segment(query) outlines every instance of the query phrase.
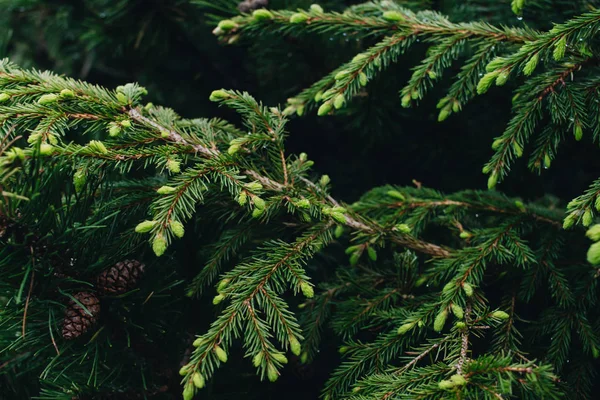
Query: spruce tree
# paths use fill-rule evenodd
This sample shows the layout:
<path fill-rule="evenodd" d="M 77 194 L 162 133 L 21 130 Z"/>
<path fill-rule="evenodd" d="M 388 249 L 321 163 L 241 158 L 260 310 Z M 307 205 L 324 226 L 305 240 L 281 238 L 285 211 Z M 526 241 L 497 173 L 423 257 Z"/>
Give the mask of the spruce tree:
<path fill-rule="evenodd" d="M 319 375 L 298 398 L 347 399 L 594 399 L 600 342 L 597 282 L 600 262 L 600 180 L 589 179 L 587 190 L 580 188 L 599 137 L 596 38 L 600 17 L 593 1 L 382 1 L 353 4 L 256 4 L 181 0 L 171 7 L 158 1 L 149 9 L 134 1 L 54 7 L 40 1 L 8 2 L 5 29 L 20 20 L 20 13 L 35 10 L 46 30 L 65 20 L 71 32 L 43 51 L 59 64 L 37 59 L 23 49 L 35 42 L 37 29 L 19 25 L 3 44 L 8 57 L 0 62 L 0 300 L 0 392 L 6 399 L 279 398 L 304 386 L 303 370 Z M 213 57 L 242 54 L 243 67 L 253 66 L 249 87 L 262 97 L 255 97 L 244 88 L 220 88 L 194 95 L 183 79 L 176 86 L 165 62 L 173 44 L 162 30 L 140 29 L 134 13 L 160 9 L 179 16 L 174 22 L 192 36 L 194 15 L 203 20 L 199 35 L 214 45 Z M 78 59 L 100 55 L 104 65 L 118 32 L 97 33 L 102 24 L 80 23 L 77 16 L 91 8 L 115 25 L 123 24 L 122 49 L 143 48 L 148 59 L 149 90 L 137 83 L 112 84 L 119 75 L 82 77 Z M 438 153 L 487 177 L 470 180 L 437 167 L 434 174 L 456 182 L 437 188 L 416 180 L 406 184 L 413 164 Z M 423 138 L 423 128 L 433 124 L 453 135 L 476 133 L 487 146 L 472 148 L 489 159 L 483 166 L 465 159 L 468 152 Z M 361 158 L 379 143 L 399 146 L 397 159 Z M 546 190 L 524 187 L 557 169 L 567 170 Z M 294 51 L 315 48 L 313 58 L 328 57 L 317 69 Z M 347 146 L 335 130 L 355 133 L 361 140 Z M 285 78 L 267 83 L 278 64 Z M 159 105 L 161 98 L 184 108 L 179 110 Z M 72 43 L 95 43 L 91 53 Z M 567 152 L 569 164 L 560 161 L 559 149 Z M 375 173 L 393 166 L 382 181 Z M 395 139 L 387 131 L 398 133 L 403 125 L 410 127 Z M 57 72 L 32 68 L 46 65 Z M 155 39 L 142 47 L 147 34 Z M 312 154 L 325 161 L 322 168 Z"/>

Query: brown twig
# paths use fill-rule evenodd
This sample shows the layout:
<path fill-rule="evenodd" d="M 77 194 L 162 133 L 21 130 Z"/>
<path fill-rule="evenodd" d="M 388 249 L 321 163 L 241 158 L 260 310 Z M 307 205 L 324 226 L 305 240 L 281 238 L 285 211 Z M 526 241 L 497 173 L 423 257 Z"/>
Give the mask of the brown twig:
<path fill-rule="evenodd" d="M 461 345 L 460 356 L 456 366 L 457 372 L 461 376 L 463 373 L 463 367 L 465 362 L 466 362 L 468 350 L 469 340 L 468 329 L 463 329 L 461 336 Z M 471 310 L 471 304 L 469 303 L 466 308 L 465 313 L 465 321 L 469 322 L 469 318 Z"/>
<path fill-rule="evenodd" d="M 280 154 L 282 162 L 282 166 L 284 175 L 284 186 L 287 186 L 288 184 L 288 176 L 286 162 L 283 150 L 280 150 Z"/>
<path fill-rule="evenodd" d="M 156 122 L 144 116 L 136 109 L 133 108 L 128 111 L 129 116 L 134 120 L 142 124 L 152 127 L 160 132 L 168 132 L 167 140 L 176 143 L 194 148 L 196 152 L 210 159 L 221 155 L 218 149 L 210 149 L 200 144 L 194 144 L 190 143 L 177 132 L 175 130 L 164 127 Z M 428 254 L 438 257 L 448 257 L 451 253 L 447 250 L 437 245 L 420 240 L 405 234 L 396 234 L 391 239 L 392 241 L 403 246 Z M 363 222 L 346 213 L 345 215 L 346 225 L 355 229 L 368 233 L 383 232 L 383 229 L 372 221 L 370 226 Z M 286 185 L 280 183 L 258 173 L 252 170 L 245 170 L 244 173 L 261 183 L 265 188 L 281 192 L 286 189 Z M 303 177 L 299 177 L 302 181 L 325 197 L 331 205 L 339 207 L 341 205 L 334 198 L 324 192 L 311 181 Z"/>

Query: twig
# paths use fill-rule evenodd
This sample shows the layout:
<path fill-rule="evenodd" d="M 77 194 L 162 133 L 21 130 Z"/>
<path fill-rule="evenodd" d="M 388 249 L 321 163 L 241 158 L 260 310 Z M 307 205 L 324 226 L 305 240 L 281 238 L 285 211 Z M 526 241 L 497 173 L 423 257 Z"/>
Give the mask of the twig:
<path fill-rule="evenodd" d="M 194 144 L 190 143 L 177 132 L 175 130 L 164 127 L 156 122 L 144 116 L 136 109 L 133 108 L 128 111 L 129 116 L 134 120 L 138 122 L 152 127 L 156 129 L 160 132 L 168 132 L 167 140 L 176 143 L 194 148 L 198 154 L 199 153 L 210 159 L 215 158 L 221 155 L 220 151 L 216 149 L 210 149 L 200 144 Z M 451 253 L 447 250 L 437 245 L 419 240 L 408 235 L 402 234 L 392 236 L 392 241 L 403 246 L 428 254 L 438 257 L 448 257 Z M 260 182 L 263 186 L 269 189 L 281 192 L 285 190 L 286 186 L 260 174 L 252 170 L 244 170 L 245 174 Z M 371 222 L 372 226 L 369 226 L 345 213 L 346 224 L 350 227 L 369 233 L 373 233 L 379 231 L 383 231 L 383 228 Z M 311 181 L 303 177 L 299 177 L 303 182 L 320 193 L 334 206 L 340 206 L 339 202 L 329 195 L 325 193 Z"/>
<path fill-rule="evenodd" d="M 468 330 L 463 328 L 461 335 L 461 347 L 459 360 L 456 367 L 458 375 L 463 375 L 463 367 L 467 357 L 468 347 L 469 341 Z M 469 316 L 471 311 L 471 307 L 470 303 L 466 306 L 465 315 L 465 321 L 469 322 Z"/>
<path fill-rule="evenodd" d="M 280 154 L 282 162 L 282 166 L 284 175 L 284 186 L 287 186 L 288 184 L 288 178 L 286 162 L 283 150 L 280 150 Z"/>

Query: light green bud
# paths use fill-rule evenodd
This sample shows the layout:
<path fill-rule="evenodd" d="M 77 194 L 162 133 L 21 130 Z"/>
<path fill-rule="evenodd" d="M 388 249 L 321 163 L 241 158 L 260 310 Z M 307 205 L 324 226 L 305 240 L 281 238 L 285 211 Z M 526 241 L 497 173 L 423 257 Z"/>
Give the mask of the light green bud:
<path fill-rule="evenodd" d="M 397 11 L 386 11 L 382 14 L 382 18 L 389 21 L 402 21 L 405 19 L 402 13 L 401 13 Z"/>
<path fill-rule="evenodd" d="M 234 145 L 230 145 L 227 151 L 228 154 L 230 155 L 234 155 L 239 152 L 239 151 L 241 148 L 241 146 L 237 144 L 232 144 Z"/>
<path fill-rule="evenodd" d="M 221 30 L 226 32 L 236 28 L 238 25 L 234 21 L 230 20 L 221 20 L 218 24 L 218 28 L 222 29 Z"/>
<path fill-rule="evenodd" d="M 215 102 L 227 99 L 231 97 L 226 91 L 221 89 L 222 90 L 214 90 L 210 95 L 209 100 Z"/>
<path fill-rule="evenodd" d="M 536 68 L 538 64 L 539 60 L 539 53 L 536 53 L 532 55 L 523 68 L 523 71 L 524 75 L 528 76 L 532 74 Z"/>
<path fill-rule="evenodd" d="M 341 70 L 343 71 L 339 71 L 334 77 L 335 80 L 340 80 L 350 75 L 351 72 L 348 70 Z"/>
<path fill-rule="evenodd" d="M 228 359 L 227 353 L 221 347 L 217 346 L 214 349 L 215 354 L 220 361 L 224 363 L 226 363 Z"/>
<path fill-rule="evenodd" d="M 440 332 L 443 330 L 448 314 L 448 310 L 444 309 L 439 312 L 434 321 L 434 323 L 433 327 L 436 332 Z"/>
<path fill-rule="evenodd" d="M 550 168 L 551 164 L 551 159 L 549 155 L 547 154 L 545 154 L 544 159 L 544 167 L 547 168 L 545 169 Z"/>
<path fill-rule="evenodd" d="M 372 261 L 376 261 L 377 259 L 377 253 L 375 249 L 371 246 L 368 246 L 367 248 L 367 252 L 368 256 Z"/>
<path fill-rule="evenodd" d="M 414 323 L 405 323 L 399 327 L 397 331 L 398 335 L 403 335 L 414 328 Z"/>
<path fill-rule="evenodd" d="M 253 358 L 253 365 L 258 368 L 261 364 L 263 359 L 263 354 L 262 352 L 258 352 Z"/>
<path fill-rule="evenodd" d="M 571 213 L 566 217 L 565 218 L 563 222 L 563 229 L 567 230 L 568 229 L 572 227 L 574 225 L 576 217 L 575 213 Z"/>
<path fill-rule="evenodd" d="M 314 296 L 314 290 L 312 286 L 307 282 L 303 281 L 300 285 L 301 290 L 305 297 L 309 298 L 313 298 Z"/>
<path fill-rule="evenodd" d="M 443 390 L 450 390 L 454 388 L 455 386 L 455 385 L 452 381 L 448 380 L 443 380 L 438 383 L 438 387 Z"/>
<path fill-rule="evenodd" d="M 574 136 L 576 141 L 580 141 L 582 139 L 583 135 L 583 129 L 581 125 L 582 124 L 576 123 L 574 125 Z"/>
<path fill-rule="evenodd" d="M 360 72 L 359 75 L 359 84 L 364 87 L 365 86 L 366 86 L 368 82 L 368 78 L 366 74 L 364 72 Z"/>
<path fill-rule="evenodd" d="M 253 16 L 254 20 L 258 21 L 265 20 L 270 20 L 273 18 L 273 14 L 269 11 L 265 9 L 259 9 L 254 11 L 253 12 Z"/>
<path fill-rule="evenodd" d="M 513 150 L 517 158 L 518 158 L 522 157 L 523 153 L 523 149 L 520 144 L 515 141 L 515 142 L 512 143 Z"/>
<path fill-rule="evenodd" d="M 180 368 L 179 373 L 180 376 L 186 376 L 188 373 L 190 369 L 190 366 L 188 365 L 184 365 L 184 366 Z"/>
<path fill-rule="evenodd" d="M 474 290 L 472 286 L 468 282 L 464 282 L 462 288 L 463 286 L 463 290 L 468 297 L 472 297 L 474 293 Z"/>
<path fill-rule="evenodd" d="M 340 109 L 344 106 L 345 102 L 345 98 L 343 94 L 340 94 L 336 96 L 334 100 L 334 105 L 335 109 Z"/>
<path fill-rule="evenodd" d="M 274 365 L 270 364 L 267 367 L 267 376 L 270 382 L 274 382 L 278 380 L 279 374 L 277 370 Z"/>
<path fill-rule="evenodd" d="M 311 11 L 315 13 L 320 14 L 324 12 L 323 8 L 319 5 L 317 4 L 313 4 L 309 7 L 310 11 Z"/>
<path fill-rule="evenodd" d="M 119 135 L 120 135 L 121 131 L 122 131 L 121 126 L 118 125 L 114 123 L 111 123 L 109 126 L 109 136 L 111 137 L 115 137 Z"/>
<path fill-rule="evenodd" d="M 496 78 L 495 82 L 497 86 L 502 86 L 508 81 L 509 75 L 510 75 L 508 71 L 501 71 Z"/>
<path fill-rule="evenodd" d="M 567 45 L 566 36 L 565 34 L 562 38 L 557 41 L 556 40 L 555 46 L 553 52 L 553 57 L 555 61 L 559 61 L 564 57 Z"/>
<path fill-rule="evenodd" d="M 592 210 L 589 209 L 585 211 L 582 217 L 582 222 L 583 226 L 587 227 L 591 225 L 593 222 L 594 218 Z"/>
<path fill-rule="evenodd" d="M 40 143 L 39 154 L 42 156 L 48 156 L 54 153 L 55 148 L 51 145 L 47 143 L 42 143 L 41 145 Z"/>
<path fill-rule="evenodd" d="M 179 173 L 181 170 L 181 164 L 179 160 L 173 159 L 169 159 L 168 161 L 167 159 L 166 165 L 167 169 L 172 173 Z"/>
<path fill-rule="evenodd" d="M 272 354 L 273 359 L 283 364 L 287 364 L 288 363 L 288 359 L 287 358 L 284 354 L 280 353 L 276 353 Z"/>
<path fill-rule="evenodd" d="M 408 234 L 411 233 L 412 230 L 410 226 L 406 224 L 399 224 L 395 226 L 395 229 L 401 232 L 402 233 Z"/>
<path fill-rule="evenodd" d="M 339 212 L 333 212 L 332 211 L 331 216 L 336 222 L 343 224 L 346 224 L 347 222 L 346 217 L 343 213 Z"/>
<path fill-rule="evenodd" d="M 459 237 L 463 239 L 467 239 L 473 236 L 470 232 L 466 231 L 462 231 L 461 233 L 460 231 Z"/>
<path fill-rule="evenodd" d="M 196 388 L 201 389 L 205 386 L 205 380 L 203 376 L 198 372 L 195 372 L 192 377 L 192 380 Z"/>
<path fill-rule="evenodd" d="M 597 243 L 592 244 L 588 250 L 587 255 L 587 261 L 591 264 L 595 266 L 600 264 L 600 242 L 595 242 Z"/>
<path fill-rule="evenodd" d="M 596 224 L 588 229 L 585 235 L 593 241 L 600 241 L 600 224 Z"/>
<path fill-rule="evenodd" d="M 252 199 L 254 206 L 257 209 L 264 210 L 266 206 L 266 205 L 265 201 L 261 198 L 257 196 L 254 196 Z"/>
<path fill-rule="evenodd" d="M 46 95 L 42 95 L 38 100 L 38 104 L 43 105 L 45 105 L 53 103 L 57 101 L 59 97 L 58 95 L 54 94 L 44 94 Z"/>
<path fill-rule="evenodd" d="M 188 384 L 185 385 L 183 392 L 183 400 L 192 400 L 194 396 L 194 385 L 188 383 Z"/>
<path fill-rule="evenodd" d="M 523 202 L 518 200 L 513 204 L 522 212 L 525 212 L 526 210 L 526 208 Z"/>
<path fill-rule="evenodd" d="M 163 255 L 167 248 L 167 243 L 163 236 L 159 234 L 154 237 L 152 244 L 152 248 L 156 256 L 159 257 Z"/>
<path fill-rule="evenodd" d="M 214 304 L 212 305 L 217 305 L 221 303 L 225 298 L 225 296 L 221 294 L 214 296 L 212 303 Z"/>
<path fill-rule="evenodd" d="M 398 191 L 396 190 L 390 190 L 385 193 L 389 196 L 392 197 L 393 197 L 399 200 L 404 201 L 405 199 L 404 195 Z"/>
<path fill-rule="evenodd" d="M 237 198 L 237 201 L 240 206 L 244 206 L 247 202 L 247 195 L 245 191 L 241 191 Z"/>
<path fill-rule="evenodd" d="M 181 238 L 183 237 L 185 232 L 183 224 L 181 222 L 174 220 L 173 219 L 170 223 L 170 227 L 172 232 L 176 237 Z"/>
<path fill-rule="evenodd" d="M 225 278 L 218 283 L 217 288 L 217 292 L 220 293 L 224 291 L 227 287 L 231 281 L 231 279 L 227 278 Z"/>
<path fill-rule="evenodd" d="M 263 189 L 263 185 L 259 182 L 254 181 L 246 184 L 245 185 L 246 188 L 251 191 L 254 192 L 258 191 Z"/>
<path fill-rule="evenodd" d="M 464 315 L 464 312 L 461 306 L 455 303 L 454 302 L 451 306 L 451 309 L 453 313 L 457 319 L 463 319 Z"/>
<path fill-rule="evenodd" d="M 494 189 L 497 184 L 498 178 L 498 174 L 495 172 L 494 172 L 489 176 L 487 184 L 489 190 L 490 190 Z"/>
<path fill-rule="evenodd" d="M 289 339 L 290 349 L 293 354 L 297 356 L 300 356 L 301 352 L 301 345 L 299 341 L 293 336 L 290 336 Z"/>
<path fill-rule="evenodd" d="M 317 113 L 318 116 L 324 116 L 328 114 L 332 109 L 332 105 L 331 101 L 327 101 L 321 105 L 318 110 Z"/>
<path fill-rule="evenodd" d="M 157 188 L 157 193 L 163 195 L 172 193 L 177 191 L 178 190 L 174 187 L 169 186 L 165 185 L 166 186 L 163 186 L 158 189 Z"/>
<path fill-rule="evenodd" d="M 151 221 L 147 220 L 140 223 L 135 227 L 135 232 L 138 233 L 146 233 L 150 231 L 157 225 L 158 221 Z"/>
<path fill-rule="evenodd" d="M 480 80 L 477 86 L 477 93 L 479 94 L 483 94 L 487 92 L 500 73 L 500 71 L 496 70 L 495 70 L 485 74 Z"/>
<path fill-rule="evenodd" d="M 450 115 L 451 114 L 451 110 L 448 108 L 443 108 L 440 112 L 438 116 L 438 122 L 442 122 L 446 120 Z"/>
<path fill-rule="evenodd" d="M 303 13 L 295 13 L 290 17 L 289 22 L 295 24 L 303 23 L 309 19 L 309 16 Z"/>
<path fill-rule="evenodd" d="M 447 283 L 446 283 L 443 288 L 442 291 L 443 294 L 447 294 L 455 290 L 456 286 L 456 285 L 455 281 L 451 281 Z"/>
<path fill-rule="evenodd" d="M 402 98 L 401 103 L 402 107 L 406 108 L 410 107 L 412 100 L 412 98 L 410 94 L 405 94 Z"/>
<path fill-rule="evenodd" d="M 125 94 L 121 92 L 117 92 L 116 95 L 117 101 L 122 104 L 124 105 L 128 103 L 129 102 L 128 98 Z"/>
<path fill-rule="evenodd" d="M 87 145 L 90 150 L 103 154 L 107 154 L 108 152 L 107 148 L 105 146 L 101 141 L 95 140 L 91 140 Z"/>
<path fill-rule="evenodd" d="M 306 364 L 308 360 L 308 354 L 307 352 L 303 352 L 300 356 L 300 361 L 302 364 Z"/>
<path fill-rule="evenodd" d="M 72 90 L 68 89 L 63 89 L 62 91 L 61 89 L 60 96 L 62 98 L 72 98 L 76 95 L 75 94 Z"/>
<path fill-rule="evenodd" d="M 492 313 L 492 317 L 503 320 L 506 320 L 510 318 L 509 314 L 503 311 L 499 310 Z"/>
<path fill-rule="evenodd" d="M 463 376 L 459 374 L 456 374 L 450 377 L 450 381 L 454 383 L 457 386 L 462 386 L 466 385 L 467 381 L 466 380 Z"/>

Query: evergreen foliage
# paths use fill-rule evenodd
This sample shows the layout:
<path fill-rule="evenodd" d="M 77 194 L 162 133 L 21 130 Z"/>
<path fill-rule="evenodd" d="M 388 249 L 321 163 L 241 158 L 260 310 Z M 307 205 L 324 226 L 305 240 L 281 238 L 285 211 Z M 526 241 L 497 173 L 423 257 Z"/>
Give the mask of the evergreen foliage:
<path fill-rule="evenodd" d="M 277 382 L 293 364 L 309 365 L 324 362 L 319 352 L 334 343 L 342 358 L 320 390 L 322 399 L 593 399 L 600 346 L 598 300 L 600 225 L 593 225 L 600 206 L 600 180 L 570 203 L 548 195 L 529 202 L 494 190 L 524 153 L 531 171 L 544 172 L 569 139 L 598 138 L 596 33 L 600 28 L 600 12 L 590 2 L 536 1 L 489 2 L 477 0 L 448 8 L 448 16 L 477 8 L 488 20 L 456 22 L 426 1 L 368 2 L 331 12 L 316 4 L 296 10 L 259 9 L 238 16 L 234 4 L 181 1 L 178 7 L 209 11 L 208 20 L 224 17 L 212 32 L 227 45 L 271 38 L 302 40 L 322 36 L 356 38 L 355 54 L 280 107 L 265 105 L 243 90 L 217 89 L 206 98 L 237 113 L 238 123 L 219 118 L 184 118 L 171 108 L 145 103 L 146 88 L 130 82 L 113 89 L 14 64 L 7 59 L 0 61 L 0 266 L 0 390 L 13 398 L 65 399 L 202 397 L 204 390 L 217 398 L 210 385 L 219 374 L 239 374 L 236 368 L 219 371 L 239 358 L 254 369 L 258 380 Z M 513 94 L 511 118 L 492 145 L 494 153 L 482 171 L 489 175 L 488 188 L 444 193 L 417 183 L 412 187 L 389 184 L 372 188 L 354 202 L 337 199 L 329 175 L 319 175 L 307 153 L 294 154 L 285 147 L 295 134 L 289 121 L 314 114 L 330 119 L 357 112 L 373 84 L 413 47 L 426 45 L 427 53 L 411 67 L 412 75 L 386 110 L 391 113 L 425 102 L 428 92 L 439 93 L 437 83 L 446 87 L 437 104 L 439 122 L 465 115 L 478 95 L 485 101 L 498 86 L 508 85 Z M 78 299 L 83 291 L 97 294 L 102 304 L 90 330 L 79 337 L 61 337 L 65 308 L 69 303 L 92 315 Z M 121 293 L 108 293 L 98 286 L 98 277 L 118 262 L 133 258 L 145 260 L 145 275 Z M 530 11 L 551 9 L 565 20 L 549 28 L 535 19 L 531 27 L 511 27 L 501 23 L 504 14 L 519 20 Z M 194 320 L 208 309 L 198 306 L 208 296 L 217 314 L 206 327 Z M 118 3 L 123 13 L 135 1 Z"/>

